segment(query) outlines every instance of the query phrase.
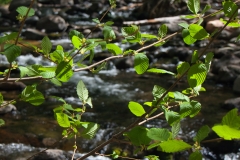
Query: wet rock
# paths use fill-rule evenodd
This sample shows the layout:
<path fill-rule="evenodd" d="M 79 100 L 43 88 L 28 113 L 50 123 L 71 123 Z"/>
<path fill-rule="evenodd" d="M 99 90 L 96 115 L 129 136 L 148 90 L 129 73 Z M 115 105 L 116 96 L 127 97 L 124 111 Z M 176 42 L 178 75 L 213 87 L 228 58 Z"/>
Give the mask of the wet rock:
<path fill-rule="evenodd" d="M 132 68 L 134 66 L 134 62 L 132 57 L 128 57 L 127 59 L 123 58 L 115 60 L 115 62 L 116 68 L 120 70 L 125 69 Z"/>
<path fill-rule="evenodd" d="M 33 160 L 65 160 L 70 158 L 67 154 L 67 153 L 61 150 L 57 149 L 50 149 L 46 150 L 46 151 L 39 154 L 34 157 Z"/>
<path fill-rule="evenodd" d="M 240 73 L 240 58 L 239 58 L 233 54 L 228 54 L 224 56 L 219 60 L 214 60 L 212 64 L 212 73 L 216 74 L 215 79 L 216 77 L 216 81 L 220 82 L 229 83 L 233 83 L 234 81 Z"/>
<path fill-rule="evenodd" d="M 22 91 L 26 86 L 24 83 L 20 82 L 1 82 L 0 85 L 0 90 L 6 91 L 10 91 L 14 90 L 18 91 Z"/>
<path fill-rule="evenodd" d="M 53 4 L 68 5 L 73 5 L 74 3 L 74 1 L 72 0 L 66 0 L 68 1 L 64 0 L 38 0 L 39 3 L 46 4 Z"/>
<path fill-rule="evenodd" d="M 236 98 L 234 98 L 226 100 L 223 105 L 222 108 L 229 110 L 236 108 L 240 111 L 240 97 Z"/>
<path fill-rule="evenodd" d="M 28 18 L 27 17 L 25 24 L 30 25 L 34 26 L 33 25 L 35 26 L 39 20 L 39 17 L 37 16 L 32 16 Z"/>
<path fill-rule="evenodd" d="M 187 47 L 175 47 L 170 49 L 169 49 L 167 53 L 168 53 L 169 57 L 177 57 L 180 59 L 178 60 L 185 61 L 186 61 L 189 56 L 191 52 Z"/>
<path fill-rule="evenodd" d="M 233 87 L 233 91 L 237 93 L 240 93 L 240 75 L 237 75 L 239 76 L 235 79 Z"/>
<path fill-rule="evenodd" d="M 24 6 L 28 7 L 30 5 L 31 1 L 32 0 L 12 0 L 9 6 L 9 11 L 14 11 L 20 6 Z"/>
<path fill-rule="evenodd" d="M 36 29 L 31 28 L 27 28 L 22 34 L 22 37 L 23 35 L 26 39 L 31 40 L 42 40 L 45 35 L 46 37 L 46 34 L 45 33 L 40 31 Z"/>
<path fill-rule="evenodd" d="M 17 109 L 13 104 L 8 104 L 7 106 L 1 107 L 0 108 L 0 114 L 4 114 L 14 111 L 18 110 Z M 2 105 L 4 105 L 8 102 L 3 102 Z"/>
<path fill-rule="evenodd" d="M 49 147 L 53 146 L 57 141 L 56 139 L 50 138 L 44 138 L 42 141 L 42 144 L 43 142 L 44 146 Z"/>
<path fill-rule="evenodd" d="M 68 25 L 63 18 L 57 15 L 52 15 L 48 16 L 41 18 L 37 24 L 37 29 L 41 30 L 45 30 L 47 32 L 59 32 L 64 31 L 67 27 Z"/>

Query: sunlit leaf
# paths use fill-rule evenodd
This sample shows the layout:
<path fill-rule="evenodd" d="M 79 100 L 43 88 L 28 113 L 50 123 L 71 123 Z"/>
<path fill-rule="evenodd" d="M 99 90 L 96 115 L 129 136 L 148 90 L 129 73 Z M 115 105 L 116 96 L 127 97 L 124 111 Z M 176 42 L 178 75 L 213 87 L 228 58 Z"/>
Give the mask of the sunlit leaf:
<path fill-rule="evenodd" d="M 181 151 L 186 150 L 191 148 L 192 146 L 183 141 L 179 140 L 167 140 L 169 141 L 165 141 L 161 143 L 160 142 L 160 147 L 161 151 L 169 153 L 172 153 Z"/>
<path fill-rule="evenodd" d="M 50 40 L 46 35 L 42 40 L 41 45 L 42 49 L 44 54 L 49 54 L 52 48 L 52 44 Z"/>
<path fill-rule="evenodd" d="M 151 128 L 147 133 L 147 135 L 150 139 L 158 141 L 167 141 L 170 136 L 170 132 L 166 129 L 158 128 Z"/>
<path fill-rule="evenodd" d="M 143 74 L 148 69 L 149 65 L 149 61 L 148 57 L 144 54 L 143 53 L 139 53 L 135 55 L 134 58 L 134 68 L 138 75 L 139 74 Z"/>
<path fill-rule="evenodd" d="M 8 62 L 11 63 L 16 60 L 17 57 L 20 56 L 21 52 L 21 48 L 19 46 L 12 44 L 5 44 L 4 46 L 4 50 L 3 54 L 7 57 Z"/>
<path fill-rule="evenodd" d="M 187 6 L 190 11 L 194 14 L 197 14 L 199 12 L 200 8 L 200 0 L 188 0 L 187 2 Z"/>
<path fill-rule="evenodd" d="M 89 96 L 88 93 L 88 91 L 85 85 L 81 79 L 78 83 L 77 88 L 77 93 L 79 97 L 79 98 L 82 102 L 86 102 Z"/>
<path fill-rule="evenodd" d="M 70 127 L 70 122 L 67 115 L 63 113 L 56 113 L 57 119 L 57 121 L 60 126 L 65 128 Z"/>
<path fill-rule="evenodd" d="M 140 104 L 136 102 L 130 101 L 128 105 L 129 108 L 132 113 L 138 117 L 139 117 L 146 113 L 143 107 L 142 108 L 142 104 L 141 106 Z"/>

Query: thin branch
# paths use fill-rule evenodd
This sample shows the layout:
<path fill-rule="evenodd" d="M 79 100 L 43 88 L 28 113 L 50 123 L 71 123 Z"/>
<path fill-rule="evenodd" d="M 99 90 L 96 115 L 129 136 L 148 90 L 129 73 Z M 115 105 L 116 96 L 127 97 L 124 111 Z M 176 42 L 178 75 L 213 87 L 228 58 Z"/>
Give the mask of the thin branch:
<path fill-rule="evenodd" d="M 118 156 L 118 158 L 120 158 L 132 160 L 140 160 L 142 159 L 129 158 L 131 157 Z M 95 154 L 100 156 L 107 157 L 111 157 L 112 155 L 111 154 L 105 155 L 107 154 L 101 154 L 96 152 Z"/>
<path fill-rule="evenodd" d="M 37 76 L 35 77 L 31 77 L 17 78 L 10 78 L 6 81 L 10 82 L 23 81 L 39 80 L 43 80 L 44 78 L 41 76 Z M 1 77 L 0 82 L 4 82 L 5 81 L 3 77 L 2 79 Z"/>
<path fill-rule="evenodd" d="M 205 140 L 200 143 L 206 143 L 215 142 L 219 142 L 225 139 L 222 138 L 215 138 L 217 139 Z"/>
<path fill-rule="evenodd" d="M 76 133 L 74 137 L 75 138 L 75 142 L 74 149 L 73 153 L 72 158 L 71 160 L 74 160 L 74 156 L 76 152 L 77 148 L 76 139 Z"/>

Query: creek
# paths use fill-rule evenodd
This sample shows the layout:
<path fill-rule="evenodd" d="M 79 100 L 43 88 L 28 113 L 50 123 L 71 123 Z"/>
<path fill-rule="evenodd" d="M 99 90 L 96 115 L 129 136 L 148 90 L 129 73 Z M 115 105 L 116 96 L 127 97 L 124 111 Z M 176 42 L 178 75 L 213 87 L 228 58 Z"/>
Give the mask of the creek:
<path fill-rule="evenodd" d="M 60 87 L 57 87 L 49 83 L 43 83 L 38 87 L 44 94 L 47 99 L 45 103 L 39 106 L 32 106 L 26 103 L 18 102 L 16 104 L 18 111 L 10 114 L 2 115 L 0 117 L 6 121 L 6 125 L 1 128 L 0 133 L 1 137 L 0 157 L 14 157 L 13 160 L 22 157 L 28 157 L 42 148 L 52 144 L 60 140 L 62 130 L 57 124 L 53 116 L 53 109 L 61 104 L 50 97 L 52 95 L 61 97 L 71 104 L 75 107 L 82 105 L 76 94 L 76 85 L 80 79 L 86 84 L 93 102 L 93 108 L 87 108 L 87 112 L 83 116 L 84 121 L 92 121 L 100 124 L 100 128 L 95 137 L 91 140 L 77 139 L 78 152 L 83 153 L 89 151 L 112 136 L 116 132 L 121 130 L 135 120 L 135 116 L 131 114 L 127 106 L 129 101 L 135 101 L 141 103 L 152 100 L 152 89 L 154 85 L 158 85 L 167 88 L 174 82 L 174 77 L 162 75 L 146 74 L 140 76 L 135 73 L 133 69 L 121 70 L 117 70 L 113 63 L 109 62 L 108 69 L 102 71 L 98 74 L 93 74 L 86 71 L 75 73 L 69 82 Z M 197 99 L 202 105 L 202 110 L 195 118 L 189 119 L 184 119 L 181 123 L 181 129 L 179 138 L 189 141 L 195 136 L 196 132 L 202 125 L 207 124 L 211 127 L 215 123 L 221 122 L 221 118 L 228 111 L 221 109 L 221 104 L 227 99 L 234 97 L 231 88 L 219 84 L 215 84 L 212 80 L 208 80 L 203 84 L 207 91 L 201 93 Z M 218 159 L 218 157 L 228 157 L 238 159 L 240 154 L 239 153 L 223 154 L 217 154 L 211 151 L 206 147 L 204 151 L 205 156 L 211 159 Z M 40 58 L 29 55 L 25 55 L 18 58 L 19 63 L 23 65 L 27 63 L 41 64 L 46 62 Z M 162 116 L 146 123 L 145 126 L 150 127 L 169 127 Z M 74 140 L 63 140 L 54 147 L 67 151 L 71 151 L 74 144 Z M 187 82 L 184 80 L 179 83 L 175 89 L 179 91 L 187 87 Z M 109 152 L 115 145 L 110 145 L 103 148 L 100 152 Z M 5 95 L 11 95 L 16 94 L 15 92 L 9 92 Z"/>

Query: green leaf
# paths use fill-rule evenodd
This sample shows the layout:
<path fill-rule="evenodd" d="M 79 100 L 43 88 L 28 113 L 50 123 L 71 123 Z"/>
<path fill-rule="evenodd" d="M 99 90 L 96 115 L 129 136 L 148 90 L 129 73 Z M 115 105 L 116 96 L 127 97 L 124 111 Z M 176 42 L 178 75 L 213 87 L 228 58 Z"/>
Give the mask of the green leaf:
<path fill-rule="evenodd" d="M 222 119 L 222 124 L 225 125 L 226 125 L 233 128 L 239 129 L 240 127 L 240 116 L 238 116 L 238 109 L 234 108 L 236 109 L 233 109 L 226 114 Z"/>
<path fill-rule="evenodd" d="M 184 102 L 180 104 L 180 112 L 179 112 L 182 118 L 183 118 L 189 115 L 191 117 L 193 117 L 198 114 L 198 113 L 201 109 L 201 104 L 198 102 L 193 100 L 190 102 Z"/>
<path fill-rule="evenodd" d="M 189 149 L 191 148 L 191 145 L 187 144 L 187 143 L 180 140 L 167 140 L 169 141 L 165 141 L 161 143 L 160 144 L 160 150 L 164 152 L 171 153 L 177 152 Z"/>
<path fill-rule="evenodd" d="M 62 86 L 62 84 L 58 79 L 54 78 L 50 79 L 51 82 L 57 86 Z"/>
<path fill-rule="evenodd" d="M 55 72 L 42 72 L 39 74 L 43 77 L 41 78 L 49 79 L 55 77 Z"/>
<path fill-rule="evenodd" d="M 210 53 L 207 53 L 205 60 L 205 64 L 207 69 L 207 72 L 209 72 L 211 64 L 212 58 L 213 60 L 214 54 L 212 52 L 208 52 Z"/>
<path fill-rule="evenodd" d="M 187 15 L 182 18 L 190 19 L 193 19 L 198 18 L 198 15 Z"/>
<path fill-rule="evenodd" d="M 12 44 L 5 44 L 4 46 L 4 50 L 3 54 L 7 57 L 8 62 L 11 63 L 16 60 L 17 57 L 20 56 L 21 52 L 21 48 L 19 46 Z"/>
<path fill-rule="evenodd" d="M 108 26 L 104 26 L 103 31 L 104 40 L 108 41 L 112 41 L 112 40 L 116 39 L 116 37 L 115 33 L 112 28 L 113 27 Z"/>
<path fill-rule="evenodd" d="M 165 111 L 165 117 L 167 121 L 169 124 L 170 125 L 172 126 L 174 123 L 175 122 L 179 120 L 180 120 L 180 116 L 177 112 L 166 110 Z"/>
<path fill-rule="evenodd" d="M 159 146 L 161 142 L 157 142 L 150 144 L 147 148 L 147 150 L 149 150 L 156 147 L 160 147 Z"/>
<path fill-rule="evenodd" d="M 195 49 L 192 55 L 191 63 L 196 63 L 198 59 L 198 51 L 196 50 Z"/>
<path fill-rule="evenodd" d="M 200 0 L 188 0 L 187 5 L 188 9 L 194 14 L 197 14 L 199 12 L 200 8 Z"/>
<path fill-rule="evenodd" d="M 128 42 L 133 43 L 140 42 L 141 40 L 141 34 L 139 30 L 138 26 L 134 25 L 131 25 L 131 27 L 123 27 L 121 30 L 123 35 Z"/>
<path fill-rule="evenodd" d="M 200 151 L 194 151 L 196 152 L 192 152 L 189 157 L 189 160 L 202 160 L 203 159 L 202 155 Z"/>
<path fill-rule="evenodd" d="M 149 65 L 149 60 L 146 55 L 142 53 L 139 53 L 135 55 L 134 58 L 134 68 L 138 75 L 139 74 L 143 74 L 148 69 Z"/>
<path fill-rule="evenodd" d="M 156 128 L 151 128 L 147 133 L 147 135 L 150 139 L 158 141 L 166 141 L 168 140 L 170 136 L 170 132 L 166 129 Z"/>
<path fill-rule="evenodd" d="M 206 4 L 204 8 L 201 13 L 201 14 L 205 14 L 205 12 L 209 10 L 210 8 L 211 10 L 211 5 L 207 4 Z"/>
<path fill-rule="evenodd" d="M 2 104 L 4 100 L 2 94 L 0 92 L 0 106 Z"/>
<path fill-rule="evenodd" d="M 88 104 L 92 109 L 93 107 L 91 97 L 88 97 L 87 101 L 86 99 L 86 104 Z"/>
<path fill-rule="evenodd" d="M 214 125 L 216 126 L 212 127 L 212 130 L 220 137 L 226 140 L 240 139 L 240 130 L 234 129 L 236 128 L 231 128 L 230 126 L 224 125 Z"/>
<path fill-rule="evenodd" d="M 71 30 L 69 33 L 69 37 L 72 41 L 72 37 L 75 36 L 80 38 L 81 39 L 85 38 L 84 37 L 84 35 L 80 32 L 76 30 Z"/>
<path fill-rule="evenodd" d="M 5 121 L 2 119 L 0 119 L 0 127 L 4 125 L 5 125 Z"/>
<path fill-rule="evenodd" d="M 210 132 L 210 128 L 206 125 L 205 125 L 201 127 L 197 133 L 197 134 L 193 139 L 193 140 L 198 142 L 199 145 L 201 141 L 207 137 Z"/>
<path fill-rule="evenodd" d="M 172 125 L 172 130 L 171 128 L 172 132 L 172 139 L 175 139 L 177 136 L 181 128 L 180 125 L 180 119 L 179 121 L 175 121 Z"/>
<path fill-rule="evenodd" d="M 188 23 L 184 22 L 181 23 L 177 24 L 185 29 L 188 29 L 189 25 Z"/>
<path fill-rule="evenodd" d="M 207 74 L 207 68 L 205 64 L 195 64 L 191 66 L 188 72 L 188 73 L 187 77 L 188 81 L 190 87 L 193 88 L 200 85 L 205 81 Z"/>
<path fill-rule="evenodd" d="M 114 24 L 114 22 L 112 21 L 107 21 L 104 25 L 110 26 Z"/>
<path fill-rule="evenodd" d="M 69 63 L 71 62 L 67 62 L 63 61 L 59 63 L 55 72 L 56 76 L 57 79 L 62 82 L 66 82 L 72 77 L 73 73 L 72 67 Z"/>
<path fill-rule="evenodd" d="M 81 79 L 78 83 L 77 88 L 77 93 L 78 95 L 80 100 L 84 103 L 86 102 L 89 96 L 88 93 L 88 91 L 85 85 Z"/>
<path fill-rule="evenodd" d="M 84 41 L 77 36 L 73 35 L 71 40 L 74 47 L 78 49 L 81 49 L 79 48 L 83 45 L 82 41 Z"/>
<path fill-rule="evenodd" d="M 222 2 L 223 6 L 223 10 L 225 15 L 226 16 L 230 18 L 233 14 L 233 20 L 238 14 L 238 10 L 237 12 L 238 8 L 238 7 L 234 2 L 230 1 L 224 1 Z M 235 15 L 234 13 L 235 11 Z"/>
<path fill-rule="evenodd" d="M 98 24 L 100 24 L 100 22 L 98 18 L 94 18 L 93 20 L 92 18 L 92 21 Z"/>
<path fill-rule="evenodd" d="M 52 44 L 50 40 L 46 35 L 42 40 L 41 45 L 42 49 L 44 54 L 49 54 L 52 48 Z"/>
<path fill-rule="evenodd" d="M 26 74 L 27 76 L 27 74 L 29 70 L 27 67 L 20 66 L 18 67 L 20 71 L 20 78 L 24 77 Z"/>
<path fill-rule="evenodd" d="M 185 101 L 189 102 L 190 101 L 189 97 L 181 93 L 182 92 L 175 91 L 174 94 L 174 99 L 177 101 Z"/>
<path fill-rule="evenodd" d="M 189 45 L 190 45 L 196 42 L 198 40 L 194 38 L 190 35 L 189 29 L 183 29 L 182 32 L 183 39 L 186 44 Z"/>
<path fill-rule="evenodd" d="M 138 117 L 139 117 L 146 113 L 143 107 L 142 108 L 142 104 L 141 106 L 140 104 L 136 102 L 130 101 L 128 105 L 129 108 L 132 113 Z"/>
<path fill-rule="evenodd" d="M 190 24 L 189 28 L 189 32 L 190 34 L 194 39 L 201 40 L 207 37 L 208 35 L 208 34 L 205 29 L 201 26 L 197 24 Z"/>
<path fill-rule="evenodd" d="M 162 87 L 157 85 L 154 85 L 154 87 L 152 93 L 155 99 L 156 98 L 160 98 L 166 91 L 167 90 Z"/>
<path fill-rule="evenodd" d="M 64 103 L 65 105 L 66 103 L 66 102 L 63 98 L 55 96 L 50 96 L 50 97 L 55 99 L 59 101 Z"/>
<path fill-rule="evenodd" d="M 165 37 L 167 33 L 167 26 L 168 25 L 164 24 L 162 25 L 161 25 L 158 31 L 158 36 L 161 38 Z"/>
<path fill-rule="evenodd" d="M 175 73 L 162 69 L 152 68 L 150 69 L 148 69 L 147 72 L 154 73 L 164 74 L 165 73 L 173 75 L 175 75 Z"/>
<path fill-rule="evenodd" d="M 133 145 L 137 146 L 144 145 L 148 145 L 151 141 L 151 140 L 147 135 L 148 131 L 149 130 L 141 126 L 137 126 L 135 127 L 130 131 L 125 133 L 124 135 L 128 137 L 132 143 Z"/>
<path fill-rule="evenodd" d="M 95 136 L 96 133 L 99 128 L 99 125 L 95 123 L 89 122 L 91 123 L 88 123 L 87 127 L 85 129 L 81 134 L 84 138 L 91 139 Z"/>
<path fill-rule="evenodd" d="M 91 71 L 91 72 L 96 74 L 97 73 L 98 73 L 103 69 L 106 67 L 107 62 L 104 62 L 99 65 L 98 66 L 96 69 L 92 70 Z"/>
<path fill-rule="evenodd" d="M 31 103 L 31 104 L 36 106 L 42 104 L 44 101 L 44 97 L 42 93 L 38 91 L 37 92 L 36 85 L 30 85 L 32 86 L 28 86 L 22 91 L 21 96 L 21 100 Z"/>
<path fill-rule="evenodd" d="M 5 34 L 4 36 L 0 37 L 0 44 L 5 43 L 8 41 L 16 39 L 17 35 L 18 37 L 18 32 L 12 32 L 9 34 Z"/>
<path fill-rule="evenodd" d="M 187 62 L 182 62 L 184 63 L 180 63 L 177 67 L 177 71 L 179 76 L 181 76 L 190 68 L 190 64 Z"/>
<path fill-rule="evenodd" d="M 121 54 L 122 52 L 121 48 L 115 44 L 111 43 L 109 43 L 106 45 L 106 49 L 107 48 L 109 52 L 113 53 L 115 55 Z"/>
<path fill-rule="evenodd" d="M 142 38 L 145 38 L 149 40 L 152 39 L 157 39 L 157 36 L 151 34 L 147 34 L 143 33 L 141 35 Z"/>
<path fill-rule="evenodd" d="M 21 6 L 17 8 L 16 11 L 22 16 L 26 16 L 28 10 L 29 10 L 28 17 L 33 16 L 35 13 L 34 9 L 30 8 L 30 11 L 29 8 L 24 6 Z"/>
<path fill-rule="evenodd" d="M 65 128 L 70 127 L 70 122 L 67 115 L 63 113 L 56 113 L 57 119 L 57 121 L 59 125 L 60 126 Z"/>
<path fill-rule="evenodd" d="M 64 59 L 64 52 L 61 50 L 55 50 L 54 52 L 50 54 L 51 61 L 52 60 L 55 62 L 59 63 L 63 61 Z"/>

